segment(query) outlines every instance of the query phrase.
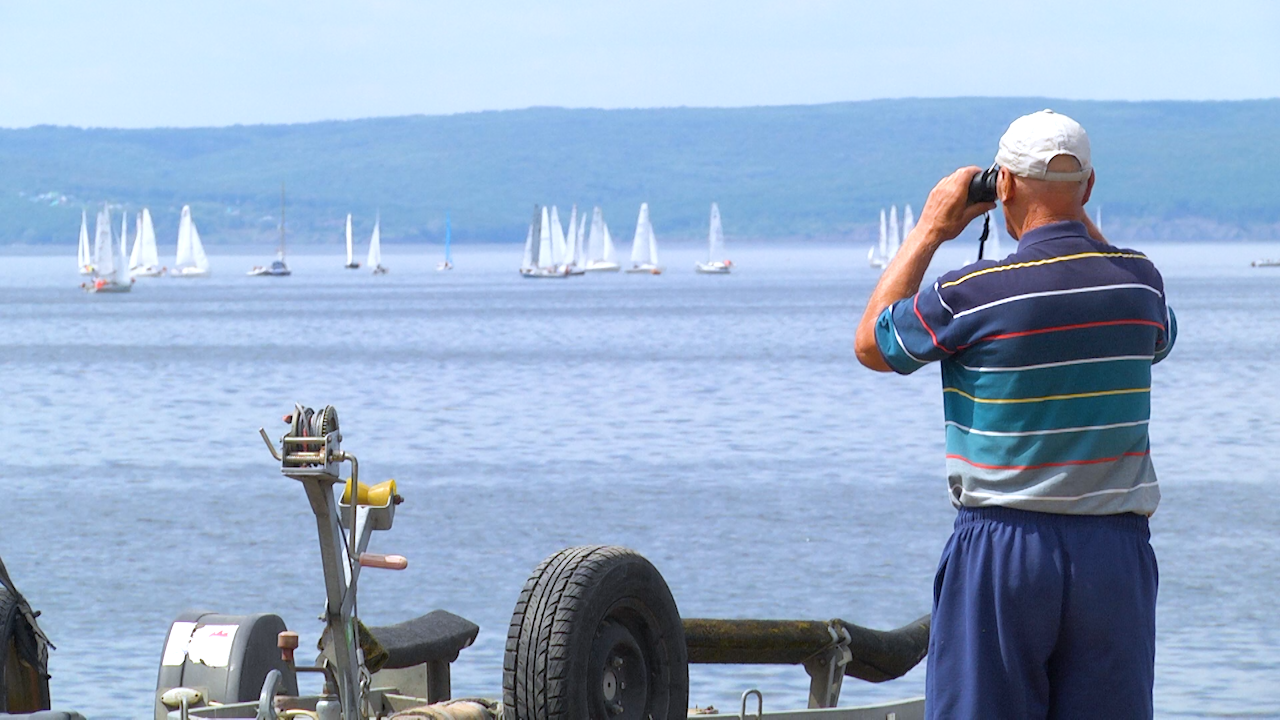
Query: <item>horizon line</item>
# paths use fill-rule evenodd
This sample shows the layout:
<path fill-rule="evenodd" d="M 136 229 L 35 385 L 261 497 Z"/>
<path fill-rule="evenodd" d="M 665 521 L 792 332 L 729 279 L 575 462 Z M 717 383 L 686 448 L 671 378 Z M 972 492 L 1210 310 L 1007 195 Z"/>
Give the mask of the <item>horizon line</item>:
<path fill-rule="evenodd" d="M 110 126 L 43 123 L 19 126 L 0 125 L 0 131 L 17 131 L 43 129 L 103 130 L 126 131 L 181 130 L 219 130 L 239 128 L 284 127 L 422 118 L 441 119 L 481 115 L 538 111 L 652 112 L 680 110 L 699 111 L 728 111 L 764 109 L 815 108 L 845 105 L 906 102 L 997 101 L 1040 100 L 1053 102 L 1144 105 L 1167 104 L 1185 105 L 1265 103 L 1280 101 L 1280 97 L 1269 97 L 1222 99 L 1084 99 L 1038 95 L 1016 96 L 994 95 L 963 95 L 959 96 L 906 96 L 823 102 L 716 106 L 679 105 L 636 107 L 608 107 L 535 105 L 526 107 L 470 110 L 447 113 L 414 113 L 395 115 L 316 119 L 290 122 L 249 122 L 215 125 Z"/>

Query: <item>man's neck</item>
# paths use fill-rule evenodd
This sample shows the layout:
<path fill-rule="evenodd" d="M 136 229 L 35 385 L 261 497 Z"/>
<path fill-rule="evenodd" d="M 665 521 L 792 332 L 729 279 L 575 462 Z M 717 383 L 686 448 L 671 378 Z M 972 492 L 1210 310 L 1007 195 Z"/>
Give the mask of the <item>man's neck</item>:
<path fill-rule="evenodd" d="M 1086 217 L 1083 208 L 1068 212 L 1056 212 L 1043 208 L 1035 208 L 1028 211 L 1027 215 L 1023 218 L 1017 237 L 1021 238 L 1028 232 L 1042 226 L 1062 222 L 1086 222 Z"/>

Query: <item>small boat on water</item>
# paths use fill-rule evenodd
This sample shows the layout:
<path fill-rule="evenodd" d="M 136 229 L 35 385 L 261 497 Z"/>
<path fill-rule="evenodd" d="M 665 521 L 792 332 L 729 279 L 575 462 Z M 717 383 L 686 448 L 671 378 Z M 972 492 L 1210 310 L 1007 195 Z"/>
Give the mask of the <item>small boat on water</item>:
<path fill-rule="evenodd" d="M 537 279 L 562 278 L 569 277 L 565 267 L 555 262 L 550 219 L 546 206 L 535 206 L 533 217 L 528 230 L 520 273 L 524 278 Z"/>
<path fill-rule="evenodd" d="M 879 268 L 887 267 L 889 261 L 888 246 L 888 238 L 886 213 L 883 207 L 880 212 L 879 235 L 879 239 L 878 246 L 872 246 L 868 251 L 868 263 L 870 267 Z"/>
<path fill-rule="evenodd" d="M 616 260 L 616 252 L 607 225 L 603 219 L 602 209 L 597 205 L 593 210 L 590 232 L 587 241 L 584 270 L 588 272 L 617 272 L 621 269 Z"/>
<path fill-rule="evenodd" d="M 437 265 L 437 271 L 453 270 L 453 264 L 451 260 L 451 227 L 450 216 L 446 212 L 446 231 L 444 247 L 444 260 Z"/>
<path fill-rule="evenodd" d="M 268 266 L 255 266 L 248 271 L 246 275 L 253 276 L 282 277 L 291 275 L 291 271 L 285 261 L 285 234 L 286 230 L 285 219 L 285 191 L 282 183 L 281 197 L 280 240 L 276 259 Z"/>
<path fill-rule="evenodd" d="M 662 270 L 658 260 L 655 236 L 650 219 L 648 203 L 642 203 L 639 214 L 631 254 L 632 266 L 626 270 L 627 273 L 660 275 Z"/>
<path fill-rule="evenodd" d="M 372 275 L 385 275 L 389 270 L 381 264 L 380 235 L 380 215 L 375 219 L 375 226 L 371 235 L 369 251 L 366 261 L 366 265 L 371 268 Z"/>
<path fill-rule="evenodd" d="M 94 269 L 92 279 L 80 287 L 91 293 L 121 293 L 130 291 L 133 281 L 128 272 L 128 260 L 125 248 L 127 244 L 125 232 L 127 225 L 122 225 L 122 235 L 120 243 L 116 243 L 112 235 L 109 209 L 105 208 L 97 216 L 92 264 Z M 126 214 L 123 222 L 128 223 Z"/>
<path fill-rule="evenodd" d="M 86 211 L 82 209 L 82 222 L 80 230 L 78 242 L 77 261 L 78 270 L 81 275 L 89 275 L 93 274 L 92 252 L 87 227 L 87 216 Z"/>
<path fill-rule="evenodd" d="M 711 208 L 709 238 L 709 253 L 707 263 L 699 262 L 695 264 L 696 272 L 702 274 L 729 274 L 733 265 L 732 260 L 722 259 L 725 251 L 724 240 L 721 218 L 717 203 L 712 202 Z"/>
<path fill-rule="evenodd" d="M 189 205 L 184 205 L 182 209 L 178 235 L 177 252 L 174 267 L 169 270 L 169 276 L 186 278 L 205 277 L 210 274 L 210 266 L 208 258 L 203 248 L 197 228 L 192 217 Z"/>
<path fill-rule="evenodd" d="M 131 274 L 135 277 L 156 277 L 164 274 L 164 270 L 159 263 L 155 232 L 149 209 L 145 208 L 137 215 L 134 244 L 130 257 L 129 265 Z"/>
<path fill-rule="evenodd" d="M 354 260 L 353 252 L 352 217 L 349 212 L 346 219 L 345 233 L 346 247 L 346 264 L 343 266 L 347 269 L 357 269 L 361 266 L 359 262 Z"/>
<path fill-rule="evenodd" d="M 1251 262 L 1250 267 L 1280 267 L 1280 259 L 1260 259 Z"/>

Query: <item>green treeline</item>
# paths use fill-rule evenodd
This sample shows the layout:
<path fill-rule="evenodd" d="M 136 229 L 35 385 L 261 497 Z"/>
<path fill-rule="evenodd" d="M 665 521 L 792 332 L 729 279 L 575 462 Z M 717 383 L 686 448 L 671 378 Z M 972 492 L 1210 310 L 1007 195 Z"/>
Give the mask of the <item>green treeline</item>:
<path fill-rule="evenodd" d="M 912 203 L 918 211 L 935 180 L 961 164 L 990 164 L 998 138 L 1013 117 L 1048 106 L 1077 118 L 1090 133 L 1099 180 L 1095 196 L 1110 222 L 1150 225 L 1191 221 L 1233 229 L 1280 224 L 1280 100 L 1229 102 L 1117 102 L 961 98 L 889 100 L 801 106 L 722 109 L 572 110 L 550 108 L 273 126 L 131 130 L 42 127 L 0 131 L 0 242 L 74 243 L 82 207 L 93 211 L 106 201 L 131 211 L 150 206 L 163 242 L 175 232 L 181 205 L 190 204 L 206 244 L 268 240 L 277 236 L 280 183 L 287 185 L 289 237 L 302 242 L 338 242 L 347 212 L 355 215 L 357 233 L 366 237 L 377 212 L 389 241 L 440 241 L 448 210 L 456 240 L 522 242 L 534 203 L 558 204 L 567 220 L 569 205 L 601 205 L 615 237 L 629 239 L 640 202 L 649 201 L 658 237 L 693 237 L 705 232 L 709 203 L 719 202 L 730 238 L 835 238 L 868 235 L 883 205 Z"/>

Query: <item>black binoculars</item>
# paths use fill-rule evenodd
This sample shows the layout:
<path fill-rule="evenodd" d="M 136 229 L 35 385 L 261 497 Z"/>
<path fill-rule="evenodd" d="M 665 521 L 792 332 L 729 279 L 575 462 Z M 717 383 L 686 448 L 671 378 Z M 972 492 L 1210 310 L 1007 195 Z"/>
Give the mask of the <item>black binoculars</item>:
<path fill-rule="evenodd" d="M 1000 166 L 994 163 L 990 168 L 975 174 L 968 185 L 967 201 L 969 205 L 987 202 L 995 202 L 997 198 L 997 182 Z"/>

